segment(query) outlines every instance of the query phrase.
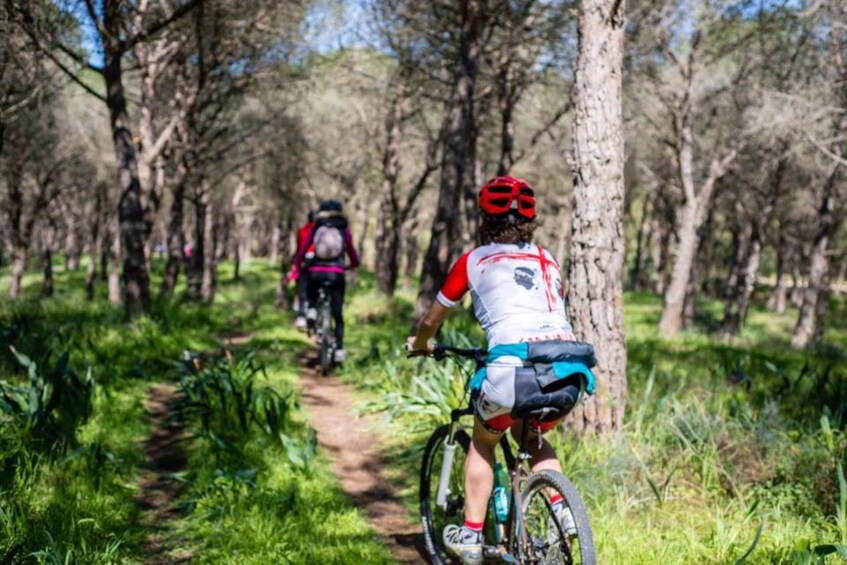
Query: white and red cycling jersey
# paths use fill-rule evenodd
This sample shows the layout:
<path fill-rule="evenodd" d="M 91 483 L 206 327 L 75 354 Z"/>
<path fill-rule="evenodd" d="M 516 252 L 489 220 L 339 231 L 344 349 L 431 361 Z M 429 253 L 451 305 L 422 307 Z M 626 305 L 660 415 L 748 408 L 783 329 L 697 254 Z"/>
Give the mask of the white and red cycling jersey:
<path fill-rule="evenodd" d="M 476 248 L 461 256 L 451 269 L 437 299 L 444 307 L 453 308 L 470 291 L 476 316 L 487 335 L 489 349 L 498 345 L 551 340 L 575 340 L 566 315 L 562 279 L 559 265 L 547 251 L 533 244 L 507 244 L 493 243 Z"/>

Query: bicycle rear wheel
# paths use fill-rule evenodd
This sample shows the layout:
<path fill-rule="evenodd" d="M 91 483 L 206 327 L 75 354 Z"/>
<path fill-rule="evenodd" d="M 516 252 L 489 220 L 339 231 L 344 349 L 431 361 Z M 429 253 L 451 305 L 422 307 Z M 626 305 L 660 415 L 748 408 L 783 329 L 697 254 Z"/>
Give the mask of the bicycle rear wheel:
<path fill-rule="evenodd" d="M 560 473 L 547 470 L 531 474 L 524 486 L 521 495 L 524 523 L 533 559 L 541 565 L 565 564 L 596 565 L 596 559 L 593 538 L 586 509 L 575 486 Z M 550 499 L 555 492 L 561 495 L 572 516 L 575 532 L 567 533 L 565 526 L 556 519 Z M 524 560 L 529 560 L 530 556 L 524 556 Z"/>
<path fill-rule="evenodd" d="M 443 544 L 442 531 L 449 524 L 464 524 L 464 467 L 470 443 L 470 437 L 463 429 L 458 430 L 454 437 L 456 445 L 455 454 L 449 478 L 447 499 L 444 507 L 439 506 L 436 500 L 439 480 L 446 449 L 445 442 L 449 435 L 450 424 L 445 424 L 436 429 L 430 437 L 424 452 L 420 480 L 420 508 L 426 545 L 432 564 L 439 565 L 462 563 L 456 557 L 447 554 Z"/>

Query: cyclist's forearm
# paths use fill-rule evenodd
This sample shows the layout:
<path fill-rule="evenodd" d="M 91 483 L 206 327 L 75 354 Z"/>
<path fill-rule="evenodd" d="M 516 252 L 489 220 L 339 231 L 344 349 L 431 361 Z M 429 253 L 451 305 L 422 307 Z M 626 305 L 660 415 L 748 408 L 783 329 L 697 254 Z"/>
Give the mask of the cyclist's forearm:
<path fill-rule="evenodd" d="M 428 341 L 434 336 L 442 324 L 450 314 L 450 310 L 436 301 L 420 322 L 413 344 L 413 347 L 418 350 L 426 349 Z"/>

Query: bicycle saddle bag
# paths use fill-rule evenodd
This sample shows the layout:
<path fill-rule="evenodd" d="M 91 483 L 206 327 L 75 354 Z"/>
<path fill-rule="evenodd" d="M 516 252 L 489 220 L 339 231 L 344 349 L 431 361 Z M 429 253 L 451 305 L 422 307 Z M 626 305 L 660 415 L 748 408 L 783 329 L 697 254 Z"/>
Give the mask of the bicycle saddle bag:
<path fill-rule="evenodd" d="M 512 412 L 513 417 L 518 418 L 531 411 L 546 407 L 555 407 L 561 414 L 551 416 L 557 418 L 570 412 L 578 401 L 583 384 L 582 380 L 586 371 L 571 372 L 566 369 L 572 366 L 589 368 L 596 365 L 593 346 L 587 343 L 572 341 L 545 341 L 528 344 L 528 354 L 524 367 L 516 369 L 515 378 L 515 402 Z M 593 387 L 593 381 L 589 386 Z"/>
<path fill-rule="evenodd" d="M 514 385 L 515 389 L 515 401 L 511 414 L 515 418 L 520 418 L 529 412 L 546 407 L 554 407 L 561 413 L 553 416 L 555 418 L 568 414 L 577 403 L 581 388 L 580 375 L 573 375 L 563 378 L 557 377 L 551 364 L 534 364 L 533 366 L 516 369 Z"/>

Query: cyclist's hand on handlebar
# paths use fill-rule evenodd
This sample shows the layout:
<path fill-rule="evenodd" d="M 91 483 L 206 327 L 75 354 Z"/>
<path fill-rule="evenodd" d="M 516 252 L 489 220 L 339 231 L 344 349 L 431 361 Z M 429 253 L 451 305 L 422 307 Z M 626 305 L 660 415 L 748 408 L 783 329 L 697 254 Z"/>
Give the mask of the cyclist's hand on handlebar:
<path fill-rule="evenodd" d="M 405 347 L 408 357 L 423 356 L 428 356 L 432 354 L 436 346 L 428 343 L 422 344 L 417 343 L 416 336 L 410 336 L 406 342 Z"/>

